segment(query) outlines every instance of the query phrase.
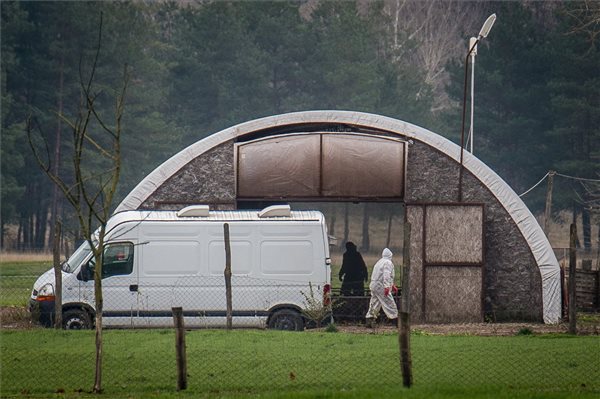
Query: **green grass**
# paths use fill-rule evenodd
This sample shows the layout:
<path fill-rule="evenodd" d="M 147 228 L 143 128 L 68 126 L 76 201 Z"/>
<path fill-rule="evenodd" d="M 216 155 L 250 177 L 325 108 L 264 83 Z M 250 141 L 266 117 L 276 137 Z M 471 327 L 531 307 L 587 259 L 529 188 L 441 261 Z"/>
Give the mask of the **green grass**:
<path fill-rule="evenodd" d="M 357 334 L 312 332 L 298 333 L 247 330 L 223 331 L 189 331 L 186 336 L 188 363 L 188 392 L 176 394 L 175 389 L 176 374 L 174 347 L 174 332 L 170 330 L 105 330 L 104 379 L 105 397 L 224 397 L 259 396 L 264 397 L 335 397 L 343 398 L 382 397 L 382 390 L 392 397 L 422 398 L 431 397 L 538 397 L 543 398 L 566 397 L 593 397 L 600 393 L 600 342 L 598 337 L 576 337 L 563 335 L 498 337 L 446 336 L 415 335 L 411 336 L 415 385 L 410 390 L 402 389 L 398 358 L 398 337 L 392 334 Z M 29 330 L 31 331 L 1 331 L 1 396 L 47 397 L 62 391 L 68 396 L 79 396 L 89 390 L 93 383 L 94 353 L 94 335 L 92 331 Z"/>
<path fill-rule="evenodd" d="M 52 267 L 51 263 L 45 262 L 4 262 L 0 264 L 0 306 L 25 306 L 28 300 L 34 283 L 39 276 L 47 270 Z"/>

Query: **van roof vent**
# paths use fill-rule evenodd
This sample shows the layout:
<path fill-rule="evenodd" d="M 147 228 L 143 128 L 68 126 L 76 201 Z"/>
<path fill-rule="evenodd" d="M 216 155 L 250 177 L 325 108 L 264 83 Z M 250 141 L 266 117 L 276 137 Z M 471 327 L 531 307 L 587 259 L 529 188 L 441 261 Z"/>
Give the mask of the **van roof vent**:
<path fill-rule="evenodd" d="M 177 212 L 178 217 L 209 217 L 209 205 L 192 205 L 187 207 L 186 207 Z"/>
<path fill-rule="evenodd" d="M 278 217 L 291 217 L 291 209 L 289 205 L 274 205 L 265 208 L 257 214 L 259 218 Z"/>

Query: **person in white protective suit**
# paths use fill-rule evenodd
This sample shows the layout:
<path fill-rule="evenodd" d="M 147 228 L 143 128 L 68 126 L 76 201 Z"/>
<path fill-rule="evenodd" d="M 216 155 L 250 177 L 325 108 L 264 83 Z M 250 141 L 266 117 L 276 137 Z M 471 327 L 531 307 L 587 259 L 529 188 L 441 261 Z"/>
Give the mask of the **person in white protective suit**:
<path fill-rule="evenodd" d="M 398 315 L 398 310 L 395 302 L 392 293 L 396 294 L 398 290 L 394 283 L 394 266 L 392 262 L 392 252 L 386 247 L 382 253 L 382 257 L 374 266 L 372 273 L 370 285 L 371 297 L 368 311 L 366 315 L 366 323 L 367 327 L 372 327 L 374 322 L 382 308 L 389 319 L 397 319 Z"/>

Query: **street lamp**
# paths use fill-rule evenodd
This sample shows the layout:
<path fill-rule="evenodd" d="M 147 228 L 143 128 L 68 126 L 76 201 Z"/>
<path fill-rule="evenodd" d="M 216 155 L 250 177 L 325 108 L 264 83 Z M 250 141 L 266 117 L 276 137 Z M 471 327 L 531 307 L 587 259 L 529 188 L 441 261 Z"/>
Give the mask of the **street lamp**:
<path fill-rule="evenodd" d="M 470 115 L 470 127 L 467 142 L 470 147 L 470 153 L 473 154 L 474 128 L 474 79 L 475 57 L 477 54 L 477 46 L 475 43 L 478 38 L 471 37 L 469 41 L 469 48 L 473 47 L 473 51 L 471 53 L 471 91 L 471 95 L 470 108 L 471 106 Z"/>
<path fill-rule="evenodd" d="M 496 14 L 492 14 L 487 18 L 482 27 L 477 38 L 471 38 L 469 45 L 469 50 L 466 56 L 465 61 L 464 89 L 463 98 L 463 110 L 462 117 L 460 161 L 459 177 L 458 198 L 459 202 L 462 202 L 462 190 L 463 170 L 464 148 L 464 136 L 466 112 L 467 83 L 468 79 L 468 73 L 469 57 L 473 56 L 472 60 L 474 64 L 474 59 L 477 49 L 477 45 L 482 39 L 487 37 L 496 19 Z M 471 134 L 472 136 L 473 118 L 473 100 L 471 103 Z M 473 139 L 471 135 L 471 153 L 472 151 L 472 143 Z M 472 80 L 475 78 L 472 75 Z"/>

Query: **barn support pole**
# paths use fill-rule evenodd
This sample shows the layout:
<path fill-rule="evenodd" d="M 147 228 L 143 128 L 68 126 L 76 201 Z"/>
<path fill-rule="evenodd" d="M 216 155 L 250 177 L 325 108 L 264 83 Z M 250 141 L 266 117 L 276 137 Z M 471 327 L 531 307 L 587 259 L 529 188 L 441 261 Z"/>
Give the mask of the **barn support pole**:
<path fill-rule="evenodd" d="M 400 309 L 398 321 L 401 366 L 403 381 L 403 386 L 407 388 L 411 387 L 413 381 L 412 372 L 412 363 L 410 345 L 410 246 L 411 224 L 407 222 L 404 225 L 403 254 L 402 283 Z"/>
<path fill-rule="evenodd" d="M 577 334 L 576 317 L 576 311 L 577 307 L 576 298 L 576 253 L 577 231 L 576 224 L 570 224 L 570 235 L 569 258 L 569 276 L 568 287 L 569 299 L 568 308 L 569 326 L 568 330 L 570 334 Z"/>
<path fill-rule="evenodd" d="M 176 330 L 176 352 L 177 374 L 177 389 L 178 391 L 187 389 L 187 362 L 186 355 L 185 332 L 182 307 L 173 307 L 172 310 L 173 317 Z"/>
<path fill-rule="evenodd" d="M 231 279 L 232 275 L 231 266 L 231 254 L 230 239 L 229 224 L 224 222 L 224 230 L 225 252 L 226 262 L 224 274 L 225 279 L 226 297 L 226 326 L 227 330 L 232 330 L 232 292 Z"/>

